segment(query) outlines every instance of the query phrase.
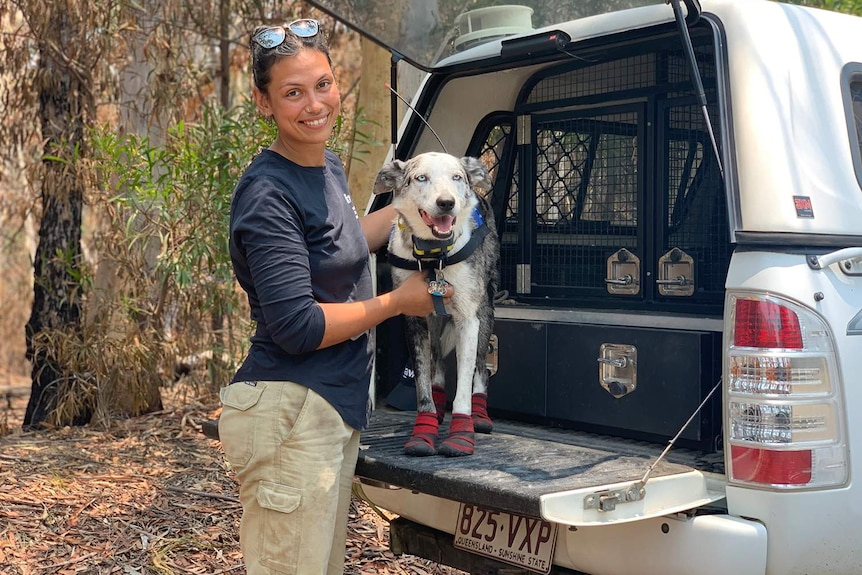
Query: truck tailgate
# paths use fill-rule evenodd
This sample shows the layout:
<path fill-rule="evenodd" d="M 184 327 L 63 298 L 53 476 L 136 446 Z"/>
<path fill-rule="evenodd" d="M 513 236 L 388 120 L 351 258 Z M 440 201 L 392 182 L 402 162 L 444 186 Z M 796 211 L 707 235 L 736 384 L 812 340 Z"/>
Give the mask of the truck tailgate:
<path fill-rule="evenodd" d="M 373 412 L 369 428 L 362 433 L 360 452 L 356 474 L 361 477 L 444 498 L 529 516 L 542 517 L 543 499 L 558 499 L 577 491 L 568 505 L 583 507 L 584 493 L 604 490 L 616 484 L 639 482 L 665 446 L 630 440 L 509 421 L 495 421 L 494 431 L 491 435 L 476 434 L 476 446 L 474 455 L 460 458 L 433 457 L 409 457 L 403 454 L 403 446 L 411 432 L 415 412 L 400 412 L 385 408 Z M 704 504 L 704 490 L 687 487 L 682 479 L 700 476 L 700 472 L 723 473 L 722 454 L 705 454 L 688 450 L 671 450 L 670 454 L 653 469 L 647 486 L 647 500 L 653 485 L 680 478 L 673 501 L 656 502 L 654 496 L 651 505 L 665 505 L 669 512 Z M 643 510 L 624 502 L 618 510 L 606 516 L 615 520 L 631 520 L 644 517 Z M 722 495 L 712 492 L 710 500 L 720 499 Z M 441 435 L 445 434 L 447 423 L 441 424 Z M 574 509 L 574 516 L 580 515 L 581 510 Z M 558 517 L 551 518 L 565 523 Z"/>

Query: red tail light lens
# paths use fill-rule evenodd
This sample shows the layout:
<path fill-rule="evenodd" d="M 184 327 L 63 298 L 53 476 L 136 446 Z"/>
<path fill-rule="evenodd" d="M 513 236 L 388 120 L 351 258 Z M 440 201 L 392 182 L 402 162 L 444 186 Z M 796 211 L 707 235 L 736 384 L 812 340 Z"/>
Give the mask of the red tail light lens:
<path fill-rule="evenodd" d="M 782 349 L 803 349 L 802 330 L 797 316 L 792 310 L 770 301 L 759 300 L 739 299 L 736 303 L 736 312 L 733 345 L 741 347 L 773 348 Z"/>
<path fill-rule="evenodd" d="M 835 343 L 827 324 L 817 311 L 776 294 L 730 291 L 727 296 L 724 376 L 726 380 L 724 403 L 727 471 L 731 482 L 777 489 L 822 488 L 843 485 L 848 479 L 848 449 L 841 409 L 841 384 L 836 364 Z"/>
<path fill-rule="evenodd" d="M 731 451 L 733 475 L 734 479 L 765 484 L 782 485 L 807 485 L 812 479 L 812 451 L 808 450 L 794 451 L 777 451 L 731 445 Z"/>

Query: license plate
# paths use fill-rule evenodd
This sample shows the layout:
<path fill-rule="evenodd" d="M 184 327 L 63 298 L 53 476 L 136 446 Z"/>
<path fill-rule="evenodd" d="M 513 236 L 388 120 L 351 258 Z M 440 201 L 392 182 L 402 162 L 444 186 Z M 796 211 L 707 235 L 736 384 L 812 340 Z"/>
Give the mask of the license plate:
<path fill-rule="evenodd" d="M 557 533 L 558 525 L 539 519 L 484 508 L 470 504 L 460 504 L 453 545 L 457 548 L 540 573 L 546 574 L 550 572 Z"/>

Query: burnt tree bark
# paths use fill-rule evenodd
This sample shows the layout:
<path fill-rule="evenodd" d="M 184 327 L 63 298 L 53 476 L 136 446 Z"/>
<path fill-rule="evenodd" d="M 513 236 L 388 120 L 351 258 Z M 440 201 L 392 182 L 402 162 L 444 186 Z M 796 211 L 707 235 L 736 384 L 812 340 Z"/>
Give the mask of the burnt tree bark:
<path fill-rule="evenodd" d="M 81 259 L 81 224 L 84 184 L 76 166 L 76 156 L 81 153 L 84 137 L 84 118 L 89 90 L 82 84 L 83 76 L 73 68 L 60 51 L 72 41 L 72 26 L 65 10 L 51 10 L 47 29 L 52 31 L 51 35 L 40 35 L 39 38 L 56 38 L 51 42 L 40 42 L 37 76 L 40 119 L 44 148 L 41 188 L 42 215 L 34 264 L 34 301 L 31 315 L 25 329 L 27 356 L 32 366 L 32 389 L 23 424 L 25 429 L 36 429 L 49 419 L 55 407 L 59 388 L 72 375 L 57 351 L 56 339 L 64 334 L 74 335 L 80 331 L 82 317 L 80 274 L 76 273 Z M 93 412 L 88 405 L 67 420 L 53 423 L 78 425 L 88 422 Z"/>

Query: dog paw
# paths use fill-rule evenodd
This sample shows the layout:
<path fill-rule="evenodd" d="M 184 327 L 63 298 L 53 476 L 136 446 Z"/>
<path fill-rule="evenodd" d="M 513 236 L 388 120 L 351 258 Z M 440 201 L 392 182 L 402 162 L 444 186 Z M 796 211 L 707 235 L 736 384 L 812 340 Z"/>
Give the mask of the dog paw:
<path fill-rule="evenodd" d="M 475 441 L 473 433 L 459 432 L 448 436 L 442 443 L 439 449 L 439 453 L 447 457 L 456 457 L 472 455 L 474 451 Z"/>
<path fill-rule="evenodd" d="M 475 445 L 475 438 L 474 434 L 473 421 L 470 415 L 462 414 L 453 414 L 448 436 L 441 444 L 439 449 L 439 453 L 448 457 L 456 457 L 469 455 L 473 454 Z"/>
<path fill-rule="evenodd" d="M 484 418 L 473 415 L 473 421 L 474 431 L 478 433 L 489 434 L 493 431 L 493 422 L 488 418 Z"/>
<path fill-rule="evenodd" d="M 428 456 L 435 455 L 437 452 L 435 445 L 438 435 L 438 424 L 436 412 L 418 412 L 415 418 L 414 425 L 410 438 L 404 446 L 404 454 L 411 456 Z"/>
<path fill-rule="evenodd" d="M 487 395 L 483 393 L 473 393 L 471 403 L 473 424 L 475 432 L 487 434 L 491 433 L 493 428 L 493 424 L 487 412 Z"/>
<path fill-rule="evenodd" d="M 428 443 L 427 439 L 420 437 L 413 437 L 404 445 L 404 454 L 409 456 L 418 457 L 432 456 L 437 454 L 437 451 L 433 444 Z"/>

